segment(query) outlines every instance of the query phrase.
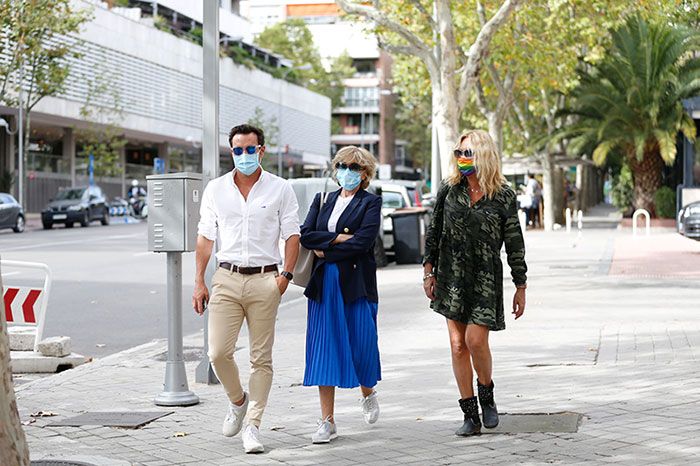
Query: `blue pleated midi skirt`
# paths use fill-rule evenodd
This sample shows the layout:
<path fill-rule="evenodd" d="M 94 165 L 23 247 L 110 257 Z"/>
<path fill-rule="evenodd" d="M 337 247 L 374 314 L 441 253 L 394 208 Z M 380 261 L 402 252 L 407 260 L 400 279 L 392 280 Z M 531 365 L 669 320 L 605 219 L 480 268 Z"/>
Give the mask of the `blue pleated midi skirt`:
<path fill-rule="evenodd" d="M 339 282 L 339 272 L 336 264 L 326 263 L 324 267 L 324 276 L 321 302 L 310 299 L 308 303 L 308 312 L 306 342 L 306 362 L 303 386 L 333 386 L 343 388 L 353 388 L 358 386 L 373 387 L 381 378 L 380 358 L 378 348 L 377 321 L 377 303 L 371 303 L 365 297 L 348 304 L 344 303 Z"/>

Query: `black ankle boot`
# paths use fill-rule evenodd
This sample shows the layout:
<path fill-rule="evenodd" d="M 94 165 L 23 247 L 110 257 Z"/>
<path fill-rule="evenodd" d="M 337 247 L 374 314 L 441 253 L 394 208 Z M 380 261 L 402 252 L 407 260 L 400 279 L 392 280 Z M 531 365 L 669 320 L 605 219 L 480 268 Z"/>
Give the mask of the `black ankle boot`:
<path fill-rule="evenodd" d="M 460 406 L 464 414 L 464 424 L 454 433 L 459 436 L 470 436 L 479 434 L 481 430 L 481 424 L 478 411 L 477 397 L 472 397 L 459 400 Z"/>
<path fill-rule="evenodd" d="M 492 380 L 489 386 L 483 385 L 477 380 L 478 393 L 479 403 L 482 409 L 482 414 L 484 427 L 489 428 L 495 428 L 499 423 L 499 417 L 497 407 L 495 403 L 493 394 L 494 384 Z"/>

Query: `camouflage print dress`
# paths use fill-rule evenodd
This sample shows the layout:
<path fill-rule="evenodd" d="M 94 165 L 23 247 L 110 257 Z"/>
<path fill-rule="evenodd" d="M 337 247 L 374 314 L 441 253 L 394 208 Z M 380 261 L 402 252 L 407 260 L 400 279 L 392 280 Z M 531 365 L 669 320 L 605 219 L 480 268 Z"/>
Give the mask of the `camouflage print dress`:
<path fill-rule="evenodd" d="M 431 223 L 426 238 L 424 263 L 432 263 L 436 277 L 435 301 L 431 302 L 431 308 L 449 319 L 468 324 L 484 325 L 492 331 L 505 329 L 503 293 L 503 269 L 500 252 L 504 242 L 513 280 L 516 285 L 526 284 L 525 246 L 518 216 L 515 192 L 507 184 L 491 199 L 484 197 L 472 205 L 468 191 L 468 182 L 463 178 L 459 184 L 453 186 L 444 184 L 438 193 Z"/>

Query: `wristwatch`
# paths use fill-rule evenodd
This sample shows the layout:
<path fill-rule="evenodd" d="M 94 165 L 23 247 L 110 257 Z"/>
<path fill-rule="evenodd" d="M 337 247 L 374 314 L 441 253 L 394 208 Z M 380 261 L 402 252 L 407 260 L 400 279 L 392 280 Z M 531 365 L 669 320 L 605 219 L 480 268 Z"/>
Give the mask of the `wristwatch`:
<path fill-rule="evenodd" d="M 285 271 L 283 271 L 279 274 L 282 276 L 286 278 L 287 278 L 288 281 L 292 281 L 293 277 L 293 275 L 291 272 Z"/>

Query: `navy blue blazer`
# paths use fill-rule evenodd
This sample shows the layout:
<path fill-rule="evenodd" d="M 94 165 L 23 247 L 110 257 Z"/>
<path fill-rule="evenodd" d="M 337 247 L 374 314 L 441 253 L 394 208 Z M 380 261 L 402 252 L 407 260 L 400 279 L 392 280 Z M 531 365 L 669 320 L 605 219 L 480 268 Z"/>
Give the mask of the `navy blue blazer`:
<path fill-rule="evenodd" d="M 301 228 L 301 245 L 310 250 L 320 250 L 324 252 L 325 258 L 315 258 L 312 275 L 305 291 L 306 296 L 317 301 L 321 300 L 323 287 L 324 263 L 337 263 L 342 296 L 347 304 L 365 296 L 369 302 L 378 302 L 376 275 L 376 263 L 374 257 L 374 244 L 382 224 L 381 197 L 360 189 L 355 195 L 338 220 L 335 232 L 328 232 L 328 221 L 341 191 L 330 192 L 319 213 L 320 193 L 316 194 L 305 221 Z M 330 245 L 339 233 L 355 235 L 349 240 L 340 244 Z"/>

